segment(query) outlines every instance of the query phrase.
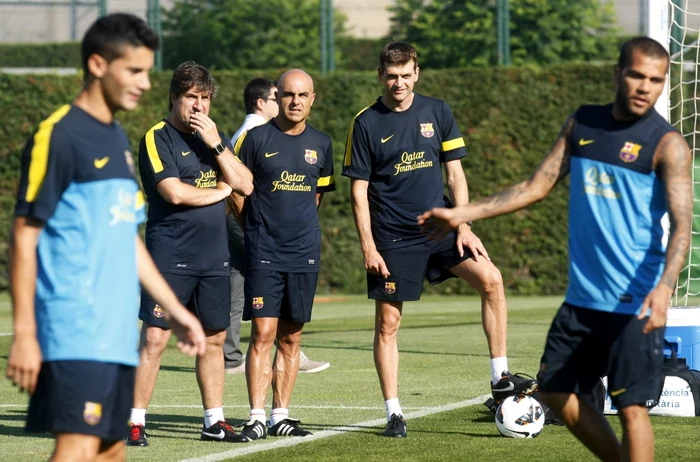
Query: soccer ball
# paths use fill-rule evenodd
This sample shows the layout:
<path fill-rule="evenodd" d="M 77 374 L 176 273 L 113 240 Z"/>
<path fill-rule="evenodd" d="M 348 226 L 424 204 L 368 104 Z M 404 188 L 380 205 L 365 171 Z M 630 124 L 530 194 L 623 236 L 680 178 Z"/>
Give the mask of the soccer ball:
<path fill-rule="evenodd" d="M 530 396 L 519 396 L 515 395 L 507 398 L 497 407 L 495 421 L 499 431 L 503 436 L 515 438 L 533 438 L 539 435 L 545 423 L 545 417 L 543 409 L 539 402 Z"/>

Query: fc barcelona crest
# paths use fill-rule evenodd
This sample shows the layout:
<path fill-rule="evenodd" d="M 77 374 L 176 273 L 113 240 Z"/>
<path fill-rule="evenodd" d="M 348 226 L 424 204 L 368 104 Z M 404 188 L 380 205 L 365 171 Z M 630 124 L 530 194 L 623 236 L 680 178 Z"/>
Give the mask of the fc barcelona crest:
<path fill-rule="evenodd" d="M 420 126 L 422 136 L 429 138 L 433 137 L 435 132 L 434 133 L 433 123 L 421 123 Z"/>
<path fill-rule="evenodd" d="M 305 149 L 305 160 L 310 164 L 316 164 L 318 159 L 317 157 L 317 153 L 315 150 Z"/>
<path fill-rule="evenodd" d="M 629 163 L 633 162 L 638 159 L 639 153 L 642 147 L 641 145 L 630 142 L 626 142 L 620 152 L 620 158 L 625 162 Z"/>
<path fill-rule="evenodd" d="M 263 297 L 253 297 L 252 305 L 254 309 L 262 309 L 264 305 L 264 302 Z"/>
<path fill-rule="evenodd" d="M 83 414 L 86 423 L 93 426 L 98 424 L 100 422 L 102 415 L 102 406 L 100 403 L 90 402 L 85 402 L 85 406 Z"/>
<path fill-rule="evenodd" d="M 153 310 L 153 315 L 158 318 L 163 318 L 165 315 L 163 308 L 160 305 L 156 304 Z"/>
<path fill-rule="evenodd" d="M 395 293 L 396 291 L 396 282 L 385 282 L 385 292 L 390 295 Z"/>

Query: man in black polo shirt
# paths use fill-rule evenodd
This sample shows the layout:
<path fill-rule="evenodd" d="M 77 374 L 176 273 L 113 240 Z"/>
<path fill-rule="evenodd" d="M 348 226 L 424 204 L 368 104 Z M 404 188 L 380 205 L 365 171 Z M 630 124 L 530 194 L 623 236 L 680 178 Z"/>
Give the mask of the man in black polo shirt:
<path fill-rule="evenodd" d="M 300 428 L 298 420 L 290 419 L 288 407 L 298 371 L 300 341 L 304 324 L 310 321 L 319 268 L 321 235 L 317 210 L 324 192 L 335 190 L 331 141 L 329 137 L 305 123 L 315 98 L 312 79 L 303 71 L 296 69 L 285 73 L 279 78 L 277 96 L 280 110 L 278 116 L 266 124 L 252 129 L 237 140 L 235 150 L 243 163 L 253 172 L 255 192 L 244 200 L 246 266 L 244 319 L 252 321 L 251 339 L 246 359 L 246 375 L 251 409 L 250 418 L 241 433 L 251 439 L 266 438 L 268 431 L 266 424 L 265 399 L 271 380 L 273 385 L 273 401 L 268 434 L 275 436 L 308 436 L 312 433 Z M 269 357 L 276 338 L 278 346 L 274 368 Z M 241 201 L 235 200 L 236 207 L 240 207 Z"/>
<path fill-rule="evenodd" d="M 169 93 L 170 115 L 150 129 L 141 141 L 139 149 L 140 174 L 149 206 L 146 233 L 146 244 L 157 266 L 184 305 L 188 306 L 199 318 L 207 336 L 207 352 L 195 365 L 204 408 L 204 423 L 201 440 L 240 442 L 248 441 L 227 424 L 223 414 L 224 371 L 223 344 L 230 317 L 229 255 L 227 246 L 224 199 L 234 190 L 248 196 L 253 190 L 251 172 L 236 159 L 227 147 L 229 141 L 208 116 L 211 101 L 215 94 L 216 86 L 212 76 L 205 68 L 188 61 L 174 70 Z M 141 364 L 136 373 L 134 403 L 131 414 L 131 432 L 126 444 L 133 446 L 148 446 L 145 434 L 145 413 L 155 385 L 162 355 L 170 336 L 170 328 L 163 316 L 163 310 L 148 294 L 142 293 L 139 318 L 143 321 L 140 350 Z"/>

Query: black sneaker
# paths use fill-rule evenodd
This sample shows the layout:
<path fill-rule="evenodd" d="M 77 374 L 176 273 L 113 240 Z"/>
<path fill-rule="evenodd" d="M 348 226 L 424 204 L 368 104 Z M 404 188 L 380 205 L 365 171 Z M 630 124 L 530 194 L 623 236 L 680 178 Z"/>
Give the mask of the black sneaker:
<path fill-rule="evenodd" d="M 263 422 L 256 420 L 251 420 L 243 424 L 243 428 L 240 433 L 240 434 L 244 436 L 249 440 L 265 439 L 267 435 L 267 427 Z"/>
<path fill-rule="evenodd" d="M 129 435 L 126 439 L 125 442 L 127 446 L 147 447 L 149 444 L 145 433 L 145 429 L 144 425 L 140 425 L 132 424 L 130 427 Z"/>
<path fill-rule="evenodd" d="M 536 391 L 538 383 L 536 379 L 528 375 L 519 373 L 513 374 L 507 371 L 503 371 L 501 378 L 495 385 L 491 384 L 492 395 L 495 401 L 501 401 L 509 396 L 516 395 L 529 395 Z"/>
<path fill-rule="evenodd" d="M 237 443 L 242 443 L 250 441 L 247 437 L 239 433 L 236 433 L 232 427 L 224 419 L 207 428 L 203 428 L 201 435 L 201 441 L 221 441 Z"/>
<path fill-rule="evenodd" d="M 279 422 L 275 425 L 269 428 L 269 435 L 274 436 L 304 437 L 313 435 L 312 433 L 299 427 L 300 421 L 296 419 L 287 418 Z"/>
<path fill-rule="evenodd" d="M 407 437 L 407 426 L 405 421 L 402 415 L 393 414 L 385 427 L 385 428 L 381 435 L 387 437 L 396 437 L 398 438 Z"/>

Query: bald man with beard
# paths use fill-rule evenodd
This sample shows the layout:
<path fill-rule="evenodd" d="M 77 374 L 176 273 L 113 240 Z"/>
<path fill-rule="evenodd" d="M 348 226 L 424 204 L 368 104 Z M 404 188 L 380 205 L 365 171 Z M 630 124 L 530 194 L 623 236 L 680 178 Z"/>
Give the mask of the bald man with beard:
<path fill-rule="evenodd" d="M 300 421 L 289 418 L 289 405 L 299 366 L 300 341 L 304 324 L 310 321 L 320 262 L 321 233 L 317 210 L 324 193 L 335 189 L 331 139 L 306 123 L 315 98 L 312 78 L 305 72 L 295 68 L 279 77 L 276 96 L 280 113 L 267 124 L 251 129 L 237 140 L 234 151 L 253 174 L 255 191 L 250 196 L 233 198 L 236 211 L 243 216 L 246 266 L 244 320 L 252 320 L 251 337 L 246 359 L 246 376 L 250 407 L 250 418 L 241 433 L 250 440 L 264 439 L 267 435 L 301 437 L 312 435 L 299 426 Z M 267 391 L 272 383 L 273 403 L 269 423 L 264 408 Z M 270 356 L 275 339 L 278 345 L 273 366 Z"/>

